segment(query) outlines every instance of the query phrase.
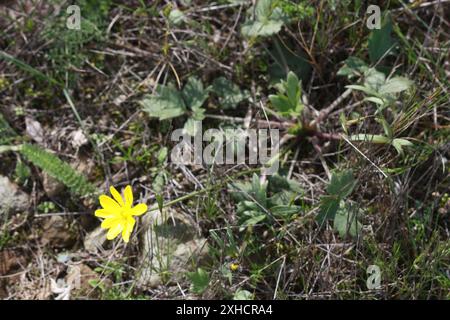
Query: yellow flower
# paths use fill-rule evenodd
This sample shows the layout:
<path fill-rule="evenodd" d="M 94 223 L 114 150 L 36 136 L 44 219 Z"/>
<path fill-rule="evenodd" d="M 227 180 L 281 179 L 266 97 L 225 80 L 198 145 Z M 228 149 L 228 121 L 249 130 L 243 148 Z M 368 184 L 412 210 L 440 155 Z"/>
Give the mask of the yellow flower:
<path fill-rule="evenodd" d="M 110 187 L 110 191 L 114 199 L 105 195 L 101 195 L 99 199 L 102 209 L 95 210 L 95 216 L 104 219 L 101 225 L 102 228 L 109 229 L 107 235 L 107 240 L 112 240 L 118 236 L 122 231 L 122 238 L 127 243 L 133 230 L 135 223 L 134 216 L 139 216 L 147 212 L 147 205 L 141 203 L 133 207 L 133 195 L 131 187 L 128 185 L 124 190 L 124 197 L 122 197 L 114 187 Z"/>
<path fill-rule="evenodd" d="M 237 263 L 231 263 L 230 266 L 230 270 L 233 271 L 237 271 L 239 268 L 239 264 Z"/>

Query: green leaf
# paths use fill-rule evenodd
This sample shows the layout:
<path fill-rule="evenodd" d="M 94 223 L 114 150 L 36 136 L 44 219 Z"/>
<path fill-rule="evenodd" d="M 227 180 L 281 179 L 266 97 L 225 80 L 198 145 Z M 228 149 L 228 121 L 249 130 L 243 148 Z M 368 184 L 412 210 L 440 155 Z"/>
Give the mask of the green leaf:
<path fill-rule="evenodd" d="M 387 144 L 391 142 L 391 141 L 392 140 L 387 137 L 381 135 L 363 134 L 356 134 L 358 135 L 353 135 L 349 137 L 349 140 L 354 141 L 362 141 L 380 144 Z"/>
<path fill-rule="evenodd" d="M 185 123 L 182 131 L 191 136 L 195 136 L 195 135 L 199 129 L 199 126 L 197 125 L 197 121 L 191 117 Z"/>
<path fill-rule="evenodd" d="M 357 220 L 357 211 L 353 209 L 348 205 L 345 204 L 344 201 L 341 201 L 339 208 L 336 213 L 334 219 L 334 223 L 333 227 L 339 234 L 343 239 L 349 235 L 356 238 L 361 231 L 362 227 L 361 223 Z"/>
<path fill-rule="evenodd" d="M 386 78 L 385 74 L 376 70 L 375 68 L 371 68 L 365 73 L 364 86 L 373 90 L 373 91 L 378 93 L 381 87 L 385 84 Z"/>
<path fill-rule="evenodd" d="M 160 120 L 164 120 L 174 118 L 182 115 L 186 112 L 186 108 L 182 98 L 179 92 L 172 86 L 159 86 L 156 94 L 147 96 L 143 99 L 140 103 L 144 111 L 148 113 L 152 117 L 156 117 Z"/>
<path fill-rule="evenodd" d="M 291 205 L 295 199 L 295 198 L 304 193 L 304 190 L 298 182 L 294 180 L 288 179 L 284 176 L 278 174 L 273 175 L 269 176 L 268 181 L 268 191 L 273 194 L 269 199 L 271 208 L 275 206 L 288 204 Z"/>
<path fill-rule="evenodd" d="M 382 57 L 395 45 L 395 41 L 393 39 L 391 35 L 392 31 L 392 20 L 390 14 L 387 14 L 384 19 L 381 29 L 373 29 L 369 38 L 368 46 L 370 62 L 375 63 Z"/>
<path fill-rule="evenodd" d="M 178 25 L 185 21 L 186 17 L 182 11 L 178 9 L 172 9 L 168 17 L 170 23 L 174 25 Z"/>
<path fill-rule="evenodd" d="M 16 165 L 14 173 L 16 182 L 18 182 L 22 184 L 24 184 L 31 175 L 31 169 L 22 161 L 19 158 Z"/>
<path fill-rule="evenodd" d="M 279 32 L 286 21 L 286 17 L 280 7 L 275 7 L 275 0 L 260 0 L 256 2 L 255 13 L 255 20 L 247 20 L 243 25 L 241 32 L 244 36 L 248 37 L 252 37 L 263 36 L 263 37 L 270 36 Z"/>
<path fill-rule="evenodd" d="M 377 92 L 370 88 L 365 86 L 357 85 L 347 85 L 346 88 L 355 90 L 364 92 L 365 93 L 371 95 L 378 95 Z"/>
<path fill-rule="evenodd" d="M 257 20 L 265 20 L 270 19 L 271 13 L 272 15 L 273 5 L 274 0 L 258 0 L 255 7 L 255 12 Z"/>
<path fill-rule="evenodd" d="M 250 292 L 246 290 L 238 289 L 235 293 L 233 297 L 233 300 L 252 300 L 254 299 L 254 295 Z"/>
<path fill-rule="evenodd" d="M 297 106 L 298 103 L 299 105 L 301 94 L 301 88 L 298 77 L 291 70 L 288 74 L 286 84 L 286 93 L 288 98 L 290 102 L 293 106 Z"/>
<path fill-rule="evenodd" d="M 301 101 L 301 85 L 297 76 L 293 72 L 289 72 L 286 81 L 281 80 L 281 82 L 277 85 L 278 93 L 277 95 L 269 95 L 269 99 L 274 108 L 284 116 L 296 117 L 300 115 L 302 111 L 304 106 Z"/>
<path fill-rule="evenodd" d="M 159 151 L 157 156 L 158 164 L 161 165 L 165 163 L 167 159 L 168 155 L 168 148 L 166 147 L 162 147 Z"/>
<path fill-rule="evenodd" d="M 193 108 L 192 111 L 192 119 L 196 120 L 197 121 L 203 121 L 201 120 L 205 119 L 205 112 L 206 110 L 202 108 L 198 107 L 199 108 Z"/>
<path fill-rule="evenodd" d="M 302 208 L 298 206 L 292 205 L 293 206 L 285 205 L 278 205 L 280 206 L 275 206 L 270 208 L 271 213 L 276 217 L 287 219 L 296 214 L 302 211 Z"/>
<path fill-rule="evenodd" d="M 156 198 L 159 211 L 162 212 L 163 210 L 164 205 L 164 201 L 163 197 L 159 194 L 156 194 L 155 197 Z"/>
<path fill-rule="evenodd" d="M 210 278 L 207 272 L 201 268 L 198 268 L 197 271 L 188 273 L 188 277 L 191 282 L 191 289 L 194 293 L 198 294 L 202 294 L 207 288 L 209 284 L 210 280 Z"/>
<path fill-rule="evenodd" d="M 385 82 L 380 88 L 379 93 L 383 95 L 388 94 L 396 93 L 407 90 L 408 89 L 412 86 L 413 82 L 410 80 L 404 77 L 394 77 Z"/>
<path fill-rule="evenodd" d="M 381 98 L 375 97 L 367 97 L 362 100 L 367 101 L 368 101 L 376 104 L 381 106 L 385 105 L 386 102 Z"/>
<path fill-rule="evenodd" d="M 247 216 L 247 218 L 243 217 L 245 218 L 241 219 L 240 224 L 243 226 L 252 226 L 257 224 L 265 220 L 266 216 L 267 215 L 263 214 L 259 211 L 245 211 L 243 216 Z"/>
<path fill-rule="evenodd" d="M 322 196 L 320 202 L 319 210 L 319 214 L 316 216 L 316 220 L 321 226 L 326 220 L 330 220 L 334 219 L 334 217 L 338 209 L 340 200 L 335 196 Z"/>
<path fill-rule="evenodd" d="M 344 76 L 348 76 L 346 77 L 350 78 L 361 75 L 368 70 L 368 67 L 366 63 L 362 60 L 356 57 L 349 57 L 344 61 L 344 65 L 341 67 L 337 73 L 337 75 Z"/>
<path fill-rule="evenodd" d="M 275 46 L 270 51 L 270 57 L 274 60 L 269 66 L 268 71 L 271 83 L 277 83 L 284 79 L 286 79 L 290 71 L 294 72 L 299 78 L 305 81 L 308 77 L 311 70 L 311 66 L 307 59 L 302 51 L 295 50 L 295 52 L 288 48 L 285 44 L 280 42 L 278 39 L 274 39 Z"/>
<path fill-rule="evenodd" d="M 403 147 L 409 147 L 413 146 L 413 143 L 405 139 L 397 138 L 392 140 L 392 146 L 395 148 L 399 155 L 403 155 Z"/>
<path fill-rule="evenodd" d="M 248 93 L 244 91 L 244 92 L 235 84 L 224 77 L 218 77 L 213 82 L 213 91 L 218 97 L 220 105 L 225 109 L 232 109 L 236 108 L 238 104 L 248 98 Z"/>
<path fill-rule="evenodd" d="M 275 108 L 278 111 L 283 115 L 289 115 L 293 108 L 289 100 L 286 96 L 282 95 L 269 95 L 269 99 L 271 103 Z"/>
<path fill-rule="evenodd" d="M 209 91 L 203 87 L 203 83 L 199 79 L 195 77 L 190 77 L 187 82 L 183 89 L 182 94 L 187 106 L 192 109 L 196 109 L 200 108 L 208 97 Z"/>
<path fill-rule="evenodd" d="M 3 51 L 0 51 L 0 59 L 3 59 L 15 65 L 20 69 L 41 80 L 45 80 L 51 84 L 56 85 L 62 87 L 63 85 L 53 78 L 45 74 L 33 67 L 24 62 L 23 61 L 16 58 Z"/>
<path fill-rule="evenodd" d="M 249 21 L 244 23 L 241 31 L 244 36 L 249 37 L 263 36 L 264 37 L 270 36 L 279 32 L 285 22 L 269 20 L 265 22 L 255 21 Z"/>
<path fill-rule="evenodd" d="M 161 171 L 159 171 L 154 177 L 152 182 L 152 186 L 153 190 L 157 193 L 162 193 L 167 180 L 167 172 L 164 170 Z"/>
<path fill-rule="evenodd" d="M 75 170 L 67 163 L 61 160 L 55 155 L 36 145 L 28 144 L 21 145 L 20 151 L 28 160 L 51 176 L 65 185 L 75 194 L 82 196 L 93 194 L 96 192 L 96 187 L 89 182 L 85 176 Z"/>
<path fill-rule="evenodd" d="M 356 185 L 356 180 L 354 179 L 352 170 L 346 170 L 339 172 L 333 172 L 331 180 L 329 185 L 327 189 L 328 194 L 337 196 L 341 200 L 348 196 L 353 190 Z"/>
<path fill-rule="evenodd" d="M 254 174 L 252 180 L 252 191 L 254 195 L 255 200 L 257 201 L 260 206 L 266 207 L 267 205 L 267 181 L 263 183 L 260 182 L 260 177 L 259 179 L 258 175 Z"/>
<path fill-rule="evenodd" d="M 4 117 L 2 113 L 0 113 L 0 145 L 3 145 L 11 143 L 17 136 L 15 132 Z"/>
<path fill-rule="evenodd" d="M 383 128 L 387 138 L 390 139 L 394 138 L 393 137 L 393 131 L 391 127 L 384 118 L 377 118 L 376 120 L 380 123 L 382 124 Z"/>

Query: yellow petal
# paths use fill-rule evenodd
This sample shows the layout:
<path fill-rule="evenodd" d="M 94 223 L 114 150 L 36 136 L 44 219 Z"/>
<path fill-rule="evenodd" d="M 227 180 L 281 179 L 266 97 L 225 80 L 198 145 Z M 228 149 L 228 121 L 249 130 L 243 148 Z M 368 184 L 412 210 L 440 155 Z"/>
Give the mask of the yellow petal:
<path fill-rule="evenodd" d="M 101 225 L 102 228 L 107 229 L 114 227 L 119 224 L 120 224 L 121 220 L 122 219 L 114 217 L 112 218 L 108 218 L 103 221 Z"/>
<path fill-rule="evenodd" d="M 112 212 L 116 210 L 120 210 L 120 206 L 119 205 L 116 201 L 109 197 L 105 195 L 101 195 L 99 198 L 101 206 L 105 209 L 110 211 Z"/>
<path fill-rule="evenodd" d="M 127 218 L 127 223 L 125 227 L 122 232 L 122 237 L 124 241 L 124 242 L 128 243 L 129 241 L 130 236 L 133 230 L 135 223 L 135 221 L 131 216 L 128 220 Z"/>
<path fill-rule="evenodd" d="M 125 205 L 122 197 L 118 191 L 112 186 L 110 188 L 110 192 L 115 200 L 116 200 L 119 205 L 123 207 Z"/>
<path fill-rule="evenodd" d="M 133 195 L 131 186 L 127 185 L 124 191 L 125 203 L 125 204 L 128 208 L 132 208 L 131 207 L 133 203 Z"/>
<path fill-rule="evenodd" d="M 134 207 L 130 209 L 130 214 L 133 216 L 139 216 L 147 212 L 148 209 L 146 204 L 139 204 Z"/>
<path fill-rule="evenodd" d="M 123 225 L 122 224 L 118 224 L 111 228 L 110 228 L 107 234 L 107 238 L 108 240 L 112 240 L 118 236 L 123 229 Z"/>
<path fill-rule="evenodd" d="M 112 218 L 116 216 L 116 214 L 115 213 L 105 209 L 99 209 L 95 211 L 95 216 L 101 218 Z"/>

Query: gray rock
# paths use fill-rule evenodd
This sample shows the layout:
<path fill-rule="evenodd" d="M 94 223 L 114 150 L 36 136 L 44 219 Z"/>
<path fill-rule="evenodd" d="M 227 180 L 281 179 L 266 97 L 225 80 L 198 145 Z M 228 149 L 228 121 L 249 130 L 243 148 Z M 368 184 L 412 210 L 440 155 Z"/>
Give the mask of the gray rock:
<path fill-rule="evenodd" d="M 40 239 L 43 246 L 49 245 L 53 248 L 67 248 L 72 246 L 76 241 L 77 235 L 71 227 L 67 220 L 60 216 L 53 216 L 46 221 L 42 227 L 42 235 Z"/>
<path fill-rule="evenodd" d="M 42 174 L 42 181 L 44 190 L 49 197 L 54 197 L 61 193 L 64 189 L 64 184 L 52 177 L 44 171 Z"/>
<path fill-rule="evenodd" d="M 206 261 L 207 253 L 207 239 L 198 236 L 197 230 L 195 224 L 182 214 L 170 209 L 165 209 L 165 214 L 161 215 L 159 211 L 155 213 L 150 213 L 144 216 L 143 221 L 142 245 L 141 246 L 142 252 L 136 277 L 138 286 L 143 289 L 148 288 L 154 288 L 163 284 L 174 284 L 185 275 L 186 272 L 191 271 Z"/>
<path fill-rule="evenodd" d="M 6 177 L 0 175 L 0 214 L 4 213 L 11 214 L 21 212 L 28 210 L 29 206 L 29 196 L 25 193 L 19 189 L 19 188 L 16 184 L 12 182 Z"/>

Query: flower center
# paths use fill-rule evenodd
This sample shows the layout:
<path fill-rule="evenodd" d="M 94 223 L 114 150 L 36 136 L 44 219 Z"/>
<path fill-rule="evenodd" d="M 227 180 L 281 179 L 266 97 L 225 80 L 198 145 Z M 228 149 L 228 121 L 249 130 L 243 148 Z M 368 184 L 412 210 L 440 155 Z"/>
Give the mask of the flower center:
<path fill-rule="evenodd" d="M 128 214 L 128 210 L 127 210 L 124 208 L 123 207 L 120 211 L 120 215 L 123 219 L 127 219 Z"/>

